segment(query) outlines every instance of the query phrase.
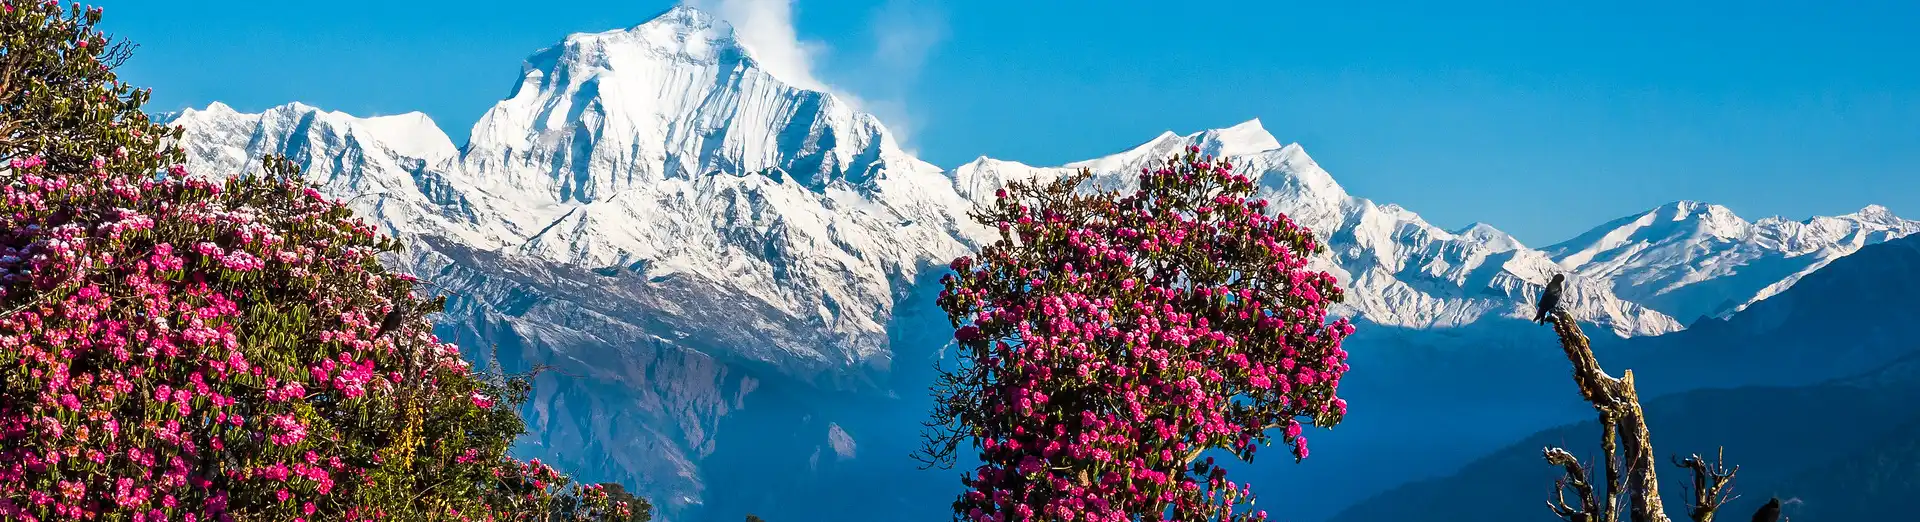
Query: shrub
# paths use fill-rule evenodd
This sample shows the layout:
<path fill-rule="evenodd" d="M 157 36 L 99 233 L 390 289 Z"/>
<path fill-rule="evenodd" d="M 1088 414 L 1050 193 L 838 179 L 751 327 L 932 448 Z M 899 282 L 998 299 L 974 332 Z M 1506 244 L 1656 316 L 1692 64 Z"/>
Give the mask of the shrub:
<path fill-rule="evenodd" d="M 1335 390 L 1348 367 L 1341 341 L 1354 330 L 1344 318 L 1327 323 L 1327 307 L 1343 297 L 1332 275 L 1307 269 L 1309 256 L 1323 249 L 1310 232 L 1282 216 L 1267 216 L 1265 201 L 1252 197 L 1255 184 L 1226 163 L 1188 150 L 1157 169 L 1141 171 L 1136 188 L 1126 193 L 1081 192 L 1087 171 L 1046 184 L 1011 183 L 974 219 L 999 229 L 1002 238 L 974 256 L 955 260 L 938 302 L 956 327 L 960 366 L 943 372 L 935 388 L 937 402 L 923 457 L 930 464 L 950 464 L 959 444 L 972 442 L 983 465 L 962 479 L 968 490 L 953 503 L 956 520 L 1262 520 L 1247 486 L 1227 480 L 1225 469 L 1201 451 L 1220 448 L 1247 462 L 1277 434 L 1299 460 L 1309 455 L 1301 419 L 1323 427 L 1337 424 L 1347 409 Z"/>
<path fill-rule="evenodd" d="M 415 277 L 386 270 L 379 258 L 399 246 L 302 181 L 290 163 L 269 157 L 262 172 L 216 181 L 188 177 L 171 142 L 180 132 L 155 125 L 139 110 L 147 95 L 117 82 L 111 68 L 130 46 L 111 44 L 95 28 L 102 10 L 5 3 L 0 6 L 0 233 L 0 516 L 10 520 L 621 520 L 632 511 L 598 486 L 576 487 L 549 466 L 510 459 L 507 446 L 525 429 L 514 407 L 527 396 L 527 378 L 474 373 L 454 346 L 435 339 L 426 316 L 444 303 L 414 294 Z"/>

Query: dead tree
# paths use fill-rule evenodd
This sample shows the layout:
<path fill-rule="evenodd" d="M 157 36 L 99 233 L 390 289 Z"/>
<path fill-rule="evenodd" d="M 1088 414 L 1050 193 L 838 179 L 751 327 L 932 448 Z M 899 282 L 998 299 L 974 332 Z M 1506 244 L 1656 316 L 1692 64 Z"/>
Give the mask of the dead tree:
<path fill-rule="evenodd" d="M 1659 493 L 1656 461 L 1631 370 L 1625 370 L 1620 378 L 1611 377 L 1601 368 L 1586 337 L 1573 318 L 1562 311 L 1555 311 L 1550 318 L 1571 365 L 1573 378 L 1585 400 L 1595 408 L 1601 428 L 1605 468 L 1605 490 L 1597 489 L 1590 477 L 1590 469 L 1564 448 L 1546 448 L 1542 453 L 1549 464 L 1565 469 L 1565 477 L 1557 481 L 1554 497 L 1547 505 L 1560 517 L 1569 522 L 1618 522 L 1624 501 L 1630 522 L 1669 522 Z M 1688 504 L 1688 516 L 1695 522 L 1711 522 L 1719 507 L 1732 499 L 1729 485 L 1737 468 L 1729 469 L 1719 462 L 1710 464 L 1697 455 L 1673 463 L 1693 472 L 1693 497 Z M 1579 500 L 1570 505 L 1566 497 L 1570 490 Z"/>

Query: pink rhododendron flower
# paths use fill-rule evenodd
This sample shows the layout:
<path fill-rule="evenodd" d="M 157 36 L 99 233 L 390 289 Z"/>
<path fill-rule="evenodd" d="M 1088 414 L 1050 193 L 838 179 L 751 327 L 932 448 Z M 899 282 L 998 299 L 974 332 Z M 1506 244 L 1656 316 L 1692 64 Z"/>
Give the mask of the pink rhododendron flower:
<path fill-rule="evenodd" d="M 966 438 L 978 443 L 980 466 L 962 482 L 968 489 L 954 502 L 955 515 L 972 520 L 1125 520 L 1162 518 L 1228 521 L 1262 520 L 1249 487 L 1226 480 L 1226 470 L 1211 459 L 1197 460 L 1201 450 L 1220 449 L 1246 460 L 1277 438 L 1302 459 L 1308 455 L 1301 421 L 1332 427 L 1346 414 L 1346 402 L 1334 395 L 1347 367 L 1342 341 L 1353 329 L 1345 319 L 1328 320 L 1327 310 L 1344 296 L 1331 275 L 1306 269 L 1306 260 L 1323 248 L 1310 233 L 1253 196 L 1255 181 L 1231 171 L 1232 165 L 1188 151 L 1161 166 L 1142 169 L 1136 188 L 1116 193 L 1083 193 L 1087 172 L 1045 184 L 1010 183 L 978 217 L 1006 237 L 975 255 L 953 260 L 937 302 L 953 321 L 963 363 L 940 379 L 934 417 L 945 423 L 932 435 L 930 459 L 952 458 L 937 448 L 958 448 Z"/>

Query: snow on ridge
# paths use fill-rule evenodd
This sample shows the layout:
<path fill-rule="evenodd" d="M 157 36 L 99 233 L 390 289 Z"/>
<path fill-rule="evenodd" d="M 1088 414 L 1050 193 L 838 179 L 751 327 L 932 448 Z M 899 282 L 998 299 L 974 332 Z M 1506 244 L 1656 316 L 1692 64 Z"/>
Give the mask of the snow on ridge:
<path fill-rule="evenodd" d="M 269 108 L 257 113 L 243 113 L 219 101 L 213 101 L 204 109 L 189 109 L 161 116 L 159 121 L 184 125 L 194 122 L 221 125 L 237 125 L 267 119 L 276 119 L 303 125 L 316 123 L 333 126 L 347 138 L 358 138 L 358 145 L 383 147 L 402 157 L 424 160 L 430 163 L 457 156 L 459 150 L 430 117 L 417 111 L 385 116 L 361 117 L 339 111 L 328 111 L 296 101 Z M 300 122 L 311 117 L 317 122 Z"/>
<path fill-rule="evenodd" d="M 1273 135 L 1266 130 L 1260 120 L 1256 118 L 1227 128 L 1204 131 L 1197 141 L 1208 144 L 1201 153 L 1217 156 L 1237 156 L 1257 153 L 1279 148 L 1283 146 Z"/>
<path fill-rule="evenodd" d="M 730 25 L 694 8 L 681 6 L 635 28 L 597 33 L 578 33 L 529 57 L 515 92 L 488 111 L 475 125 L 463 162 L 474 183 L 491 191 L 524 195 L 532 206 L 589 203 L 626 190 L 721 172 L 783 176 L 820 193 L 836 183 L 860 187 L 879 177 L 940 170 L 903 152 L 878 120 L 831 93 L 795 85 L 759 67 Z"/>
<path fill-rule="evenodd" d="M 1507 233 L 1489 224 L 1482 222 L 1475 222 L 1463 227 L 1449 232 L 1460 237 L 1478 242 L 1497 252 L 1502 252 L 1527 248 L 1515 238 Z"/>
<path fill-rule="evenodd" d="M 1595 278 L 1611 280 L 1617 292 L 1628 299 L 1648 305 L 1689 323 L 1698 317 L 1724 317 L 1788 288 L 1802 277 L 1862 247 L 1920 231 L 1920 222 L 1899 218 L 1884 207 L 1872 204 L 1854 213 L 1830 217 L 1818 216 L 1796 221 L 1776 216 L 1749 222 L 1725 207 L 1691 201 L 1677 201 L 1606 223 L 1565 242 L 1546 249 L 1563 268 Z"/>
<path fill-rule="evenodd" d="M 457 156 L 460 151 L 427 114 L 415 111 L 402 114 L 363 118 L 358 120 L 359 124 L 374 134 L 377 139 L 400 154 L 435 162 Z"/>
<path fill-rule="evenodd" d="M 274 153 L 301 161 L 302 175 L 332 197 L 341 199 L 362 216 L 398 238 L 429 234 L 452 237 L 479 248 L 496 248 L 507 243 L 517 234 L 494 224 L 502 209 L 485 194 L 456 187 L 434 166 L 448 158 L 421 157 L 415 154 L 444 154 L 452 144 L 425 115 L 360 118 L 338 111 L 327 111 L 294 101 L 256 113 L 242 113 L 218 101 L 202 110 L 189 109 L 166 116 L 166 123 L 184 126 L 188 131 L 181 145 L 187 149 L 189 171 L 199 176 L 229 176 L 257 170 L 260 158 Z M 396 143 L 394 132 L 406 132 L 405 139 Z"/>
<path fill-rule="evenodd" d="M 984 157 L 944 170 L 901 151 L 878 120 L 825 92 L 796 87 L 760 69 L 728 23 L 682 5 L 634 28 L 574 35 L 529 57 L 520 84 L 474 125 L 472 143 L 440 167 L 405 164 L 404 157 L 433 157 L 449 150 L 440 140 L 406 141 L 394 136 L 432 127 L 429 119 L 398 116 L 357 120 L 356 144 L 378 143 L 395 154 L 365 161 L 381 166 L 357 174 L 359 182 L 405 186 L 401 179 L 423 174 L 431 184 L 409 189 L 432 197 L 416 207 L 453 216 L 444 220 L 471 244 L 569 265 L 630 267 L 659 277 L 697 272 L 790 317 L 813 322 L 850 340 L 881 335 L 895 297 L 917 273 L 992 238 L 990 231 L 970 222 L 965 213 L 1010 179 L 1050 179 L 1083 168 L 1095 171 L 1097 188 L 1124 188 L 1133 173 L 1191 145 L 1222 156 L 1259 179 L 1261 195 L 1324 238 L 1333 252 L 1323 266 L 1353 288 L 1351 311 L 1381 324 L 1420 328 L 1467 325 L 1489 317 L 1530 317 L 1532 297 L 1554 272 L 1573 271 L 1575 317 L 1605 325 L 1621 335 L 1657 334 L 1681 328 L 1664 305 L 1641 302 L 1647 281 L 1604 261 L 1642 259 L 1665 238 L 1731 238 L 1756 230 L 1776 230 L 1767 240 L 1796 246 L 1860 223 L 1885 223 L 1884 209 L 1869 207 L 1849 217 L 1817 218 L 1794 226 L 1741 220 L 1722 207 L 1682 201 L 1614 224 L 1591 240 L 1533 250 L 1488 224 L 1445 231 L 1404 208 L 1351 196 L 1299 144 L 1279 142 L 1258 119 L 1182 135 L 1170 131 L 1115 154 L 1048 168 Z M 854 362 L 880 353 L 864 347 L 849 353 L 808 353 L 807 357 Z M 1679 289 L 1713 279 L 1682 279 L 1664 283 Z M 196 154 L 219 159 L 236 153 L 204 148 Z M 202 114 L 231 113 L 230 108 L 214 103 Z M 1790 283 L 1797 268 L 1770 282 Z M 1662 261 L 1651 265 L 1670 269 L 1686 263 Z"/>
<path fill-rule="evenodd" d="M 1460 235 L 1432 225 L 1410 210 L 1391 204 L 1380 204 L 1350 195 L 1297 143 L 1281 145 L 1255 120 L 1235 126 L 1181 135 L 1168 131 L 1140 145 L 1108 156 L 1051 167 L 1039 167 L 982 157 L 948 172 L 963 195 L 984 202 L 996 187 L 1015 179 L 1052 179 L 1084 168 L 1095 172 L 1091 189 L 1129 188 L 1138 169 L 1153 166 L 1188 147 L 1230 152 L 1223 159 L 1259 181 L 1258 195 L 1273 202 L 1275 209 L 1316 233 L 1330 246 L 1331 254 L 1316 266 L 1332 273 L 1348 288 L 1349 301 L 1338 311 L 1380 324 L 1416 328 L 1465 326 L 1490 317 L 1530 318 L 1532 301 L 1555 270 L 1547 255 L 1528 249 L 1488 226 L 1482 235 Z M 1570 300 L 1575 317 L 1605 326 L 1620 335 L 1652 335 L 1678 330 L 1681 325 L 1673 319 L 1613 296 L 1605 283 L 1577 278 Z"/>

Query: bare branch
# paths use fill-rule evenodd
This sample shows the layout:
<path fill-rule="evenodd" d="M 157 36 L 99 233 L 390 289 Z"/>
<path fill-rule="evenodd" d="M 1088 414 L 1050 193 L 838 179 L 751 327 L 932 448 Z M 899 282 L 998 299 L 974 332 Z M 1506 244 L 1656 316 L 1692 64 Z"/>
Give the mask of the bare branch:
<path fill-rule="evenodd" d="M 1600 506 L 1593 487 L 1588 479 L 1589 469 L 1581 464 L 1575 456 L 1561 448 L 1545 448 L 1542 455 L 1550 464 L 1564 468 L 1565 476 L 1557 480 L 1554 490 L 1556 499 L 1548 502 L 1549 507 L 1561 518 L 1569 522 L 1596 522 L 1604 520 Z M 1576 493 L 1579 502 L 1578 506 L 1567 505 L 1565 493 L 1570 489 Z"/>
<path fill-rule="evenodd" d="M 1621 460 L 1617 455 L 1618 421 L 1610 411 L 1601 411 L 1599 420 L 1602 426 L 1602 448 L 1604 456 L 1607 491 L 1604 504 L 1597 520 L 1608 522 L 1618 521 L 1619 509 L 1624 492 L 1621 480 L 1620 466 Z"/>
<path fill-rule="evenodd" d="M 1724 465 L 1724 448 L 1711 465 L 1696 453 L 1685 459 L 1674 459 L 1674 465 L 1691 470 L 1692 474 L 1691 481 L 1693 497 L 1688 504 L 1690 518 L 1695 522 L 1712 522 L 1718 509 L 1727 502 L 1736 499 L 1738 495 L 1731 495 L 1730 484 L 1738 470 L 1737 466 L 1730 469 Z"/>

